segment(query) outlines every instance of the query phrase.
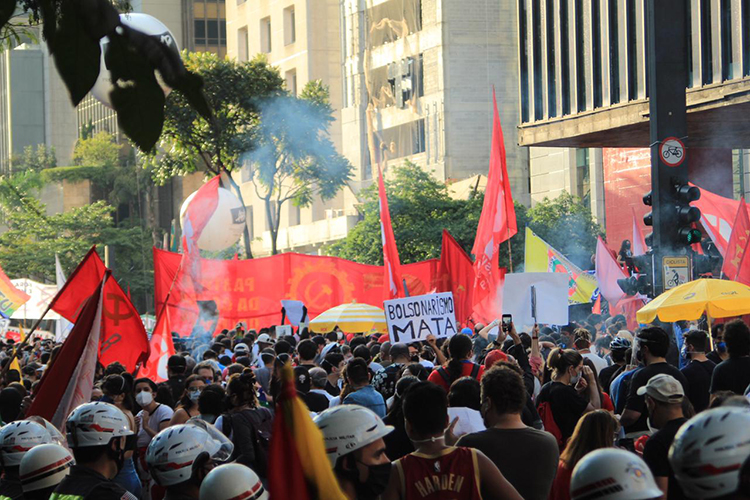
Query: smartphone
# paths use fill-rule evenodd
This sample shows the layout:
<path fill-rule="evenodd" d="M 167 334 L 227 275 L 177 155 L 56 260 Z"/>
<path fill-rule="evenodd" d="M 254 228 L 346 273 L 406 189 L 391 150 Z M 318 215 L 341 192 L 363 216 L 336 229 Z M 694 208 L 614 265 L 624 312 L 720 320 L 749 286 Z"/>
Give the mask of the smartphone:
<path fill-rule="evenodd" d="M 510 314 L 503 314 L 502 317 L 502 327 L 503 331 L 507 332 L 510 330 L 510 326 L 512 322 L 512 315 Z"/>

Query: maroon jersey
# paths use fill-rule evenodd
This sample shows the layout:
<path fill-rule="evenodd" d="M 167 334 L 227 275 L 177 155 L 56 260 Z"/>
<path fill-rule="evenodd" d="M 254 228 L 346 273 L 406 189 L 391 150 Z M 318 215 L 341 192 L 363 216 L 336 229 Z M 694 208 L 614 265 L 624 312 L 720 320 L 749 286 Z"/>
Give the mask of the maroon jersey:
<path fill-rule="evenodd" d="M 401 486 L 403 500 L 481 500 L 478 459 L 474 449 L 462 447 L 450 447 L 438 454 L 430 456 L 416 452 L 409 454 L 395 462 Z"/>

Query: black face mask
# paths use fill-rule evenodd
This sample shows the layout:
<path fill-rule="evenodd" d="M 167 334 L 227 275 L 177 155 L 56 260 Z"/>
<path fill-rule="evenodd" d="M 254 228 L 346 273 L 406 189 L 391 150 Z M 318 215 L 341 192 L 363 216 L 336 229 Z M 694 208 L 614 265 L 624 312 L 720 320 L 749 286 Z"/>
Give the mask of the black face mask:
<path fill-rule="evenodd" d="M 388 484 L 392 468 L 391 463 L 387 462 L 383 464 L 366 466 L 369 472 L 367 480 L 363 483 L 355 480 L 355 488 L 358 499 L 373 500 L 379 497 L 385 490 Z"/>
<path fill-rule="evenodd" d="M 115 461 L 118 474 L 123 469 L 125 461 L 125 455 L 127 446 L 122 448 L 118 448 L 117 450 L 113 450 L 110 448 L 107 449 L 108 456 Z"/>

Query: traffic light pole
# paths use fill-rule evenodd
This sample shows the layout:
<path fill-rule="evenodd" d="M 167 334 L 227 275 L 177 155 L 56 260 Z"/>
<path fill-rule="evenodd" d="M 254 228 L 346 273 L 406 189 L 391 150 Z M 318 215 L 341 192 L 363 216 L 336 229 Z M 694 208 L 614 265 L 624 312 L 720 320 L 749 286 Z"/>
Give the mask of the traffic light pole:
<path fill-rule="evenodd" d="M 648 88 L 650 103 L 650 135 L 652 191 L 653 255 L 653 292 L 655 297 L 664 290 L 662 264 L 664 256 L 685 255 L 685 245 L 680 245 L 680 195 L 675 186 L 686 186 L 688 179 L 687 148 L 679 146 L 685 144 L 687 137 L 686 109 L 687 61 L 687 25 L 686 4 L 685 0 L 647 0 L 647 54 Z"/>

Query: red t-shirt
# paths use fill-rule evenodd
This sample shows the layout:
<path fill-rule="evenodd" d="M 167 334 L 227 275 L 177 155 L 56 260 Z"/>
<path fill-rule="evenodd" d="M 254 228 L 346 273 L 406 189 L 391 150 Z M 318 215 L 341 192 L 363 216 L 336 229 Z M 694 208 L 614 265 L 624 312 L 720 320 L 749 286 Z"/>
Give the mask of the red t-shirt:
<path fill-rule="evenodd" d="M 448 384 L 443 376 L 439 372 L 440 367 L 436 367 L 428 377 L 428 381 L 432 382 L 444 388 L 446 392 L 450 389 Z M 461 376 L 470 376 L 474 370 L 475 363 L 468 360 L 464 360 Z M 475 378 L 480 381 L 484 371 L 484 366 L 480 365 L 475 365 L 479 367 L 479 368 Z M 446 368 L 442 367 L 447 372 Z"/>
<path fill-rule="evenodd" d="M 558 463 L 558 469 L 549 495 L 548 500 L 571 500 L 570 491 L 570 485 L 572 473 L 572 469 L 568 469 L 562 460 Z"/>
<path fill-rule="evenodd" d="M 615 409 L 610 397 L 607 393 L 601 393 L 601 409 L 606 410 L 612 412 L 614 412 Z"/>
<path fill-rule="evenodd" d="M 469 500 L 481 500 L 479 469 L 476 450 L 462 447 L 451 447 L 444 450 L 440 453 L 432 456 L 414 452 L 393 463 L 399 477 L 401 491 L 405 500 L 435 500 L 459 498 Z"/>

